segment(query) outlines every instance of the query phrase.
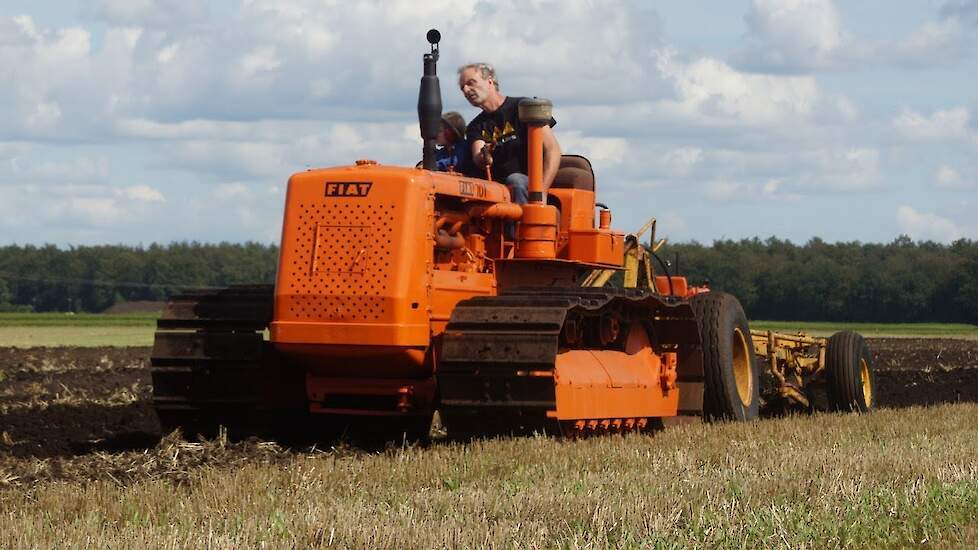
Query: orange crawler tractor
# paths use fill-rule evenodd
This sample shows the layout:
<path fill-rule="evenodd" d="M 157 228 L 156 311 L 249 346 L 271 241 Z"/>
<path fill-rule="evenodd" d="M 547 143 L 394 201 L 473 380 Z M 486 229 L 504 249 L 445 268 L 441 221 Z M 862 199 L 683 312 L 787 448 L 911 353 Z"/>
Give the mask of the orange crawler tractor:
<path fill-rule="evenodd" d="M 689 285 L 660 262 L 662 273 L 652 273 L 653 252 L 610 226 L 610 210 L 596 202 L 593 171 L 583 157 L 566 157 L 549 192 L 543 190 L 541 129 L 552 117 L 548 100 L 523 100 L 518 114 L 528 127 L 530 204 L 515 205 L 504 185 L 451 172 L 434 172 L 434 138 L 440 127 L 441 101 L 436 72 L 438 31 L 430 31 L 431 53 L 426 54 L 418 109 L 424 146 L 422 167 L 392 167 L 364 159 L 349 166 L 303 171 L 289 178 L 277 278 L 274 286 L 241 286 L 173 297 L 159 321 L 152 358 L 154 403 L 165 430 L 181 427 L 186 433 L 206 432 L 225 424 L 234 435 L 281 433 L 310 425 L 299 418 L 327 425 L 355 420 L 388 437 L 425 437 L 437 410 L 449 435 L 466 436 L 545 429 L 569 434 L 648 429 L 680 416 L 743 420 L 757 418 L 761 406 L 812 406 L 819 391 L 835 409 L 866 411 L 874 406 L 871 356 L 861 336 L 847 332 L 825 339 L 750 331 L 744 311 L 733 296 Z M 625 289 L 603 286 L 616 271 L 625 271 Z M 507 238 L 507 224 L 516 224 L 515 238 Z"/>

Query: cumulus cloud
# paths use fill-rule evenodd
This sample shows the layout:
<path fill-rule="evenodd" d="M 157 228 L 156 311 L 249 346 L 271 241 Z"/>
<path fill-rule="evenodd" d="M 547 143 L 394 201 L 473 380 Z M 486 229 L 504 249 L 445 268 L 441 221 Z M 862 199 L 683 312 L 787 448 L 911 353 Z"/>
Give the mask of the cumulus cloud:
<path fill-rule="evenodd" d="M 892 123 L 895 128 L 904 138 L 915 141 L 947 141 L 964 139 L 969 137 L 971 133 L 969 126 L 970 114 L 967 109 L 960 107 L 947 110 L 937 110 L 929 116 L 907 109 L 895 118 Z"/>
<path fill-rule="evenodd" d="M 22 183 L 93 184 L 102 183 L 107 180 L 111 172 L 111 164 L 108 158 L 101 156 L 87 156 L 65 159 L 60 156 L 50 147 L 39 147 L 23 146 L 10 155 L 6 162 L 0 164 L 0 183 Z M 0 158 L 4 157 L 0 152 Z"/>
<path fill-rule="evenodd" d="M 917 240 L 934 240 L 942 242 L 949 242 L 961 238 L 965 232 L 950 220 L 935 214 L 926 212 L 919 212 L 912 207 L 904 205 L 897 208 L 896 213 L 896 220 L 901 231 Z"/>
<path fill-rule="evenodd" d="M 226 183 L 218 185 L 213 194 L 218 199 L 224 200 L 247 195 L 249 191 L 247 186 L 241 183 Z"/>
<path fill-rule="evenodd" d="M 934 176 L 935 185 L 940 188 L 950 190 L 968 190 L 978 188 L 978 172 L 962 175 L 959 170 L 946 165 L 941 165 L 936 170 Z"/>
<path fill-rule="evenodd" d="M 808 70 L 832 67 L 839 63 L 839 51 L 852 40 L 842 31 L 838 12 L 831 0 L 754 0 L 748 13 L 745 17 L 749 39 L 753 42 L 747 51 L 740 54 L 739 58 L 745 64 L 760 67 L 799 70 Z"/>
<path fill-rule="evenodd" d="M 134 201 L 143 202 L 164 202 L 165 198 L 161 192 L 147 185 L 137 185 L 126 187 L 115 192 L 118 195 Z"/>
<path fill-rule="evenodd" d="M 814 79 L 809 77 L 783 77 L 747 74 L 739 72 L 720 60 L 712 58 L 700 58 L 686 64 L 677 59 L 674 51 L 664 50 L 657 53 L 657 67 L 676 89 L 678 97 L 675 101 L 664 101 L 662 105 L 676 114 L 706 118 L 725 119 L 746 125 L 766 125 L 783 123 L 789 120 L 803 118 L 812 113 L 819 98 L 819 93 Z"/>
<path fill-rule="evenodd" d="M 585 136 L 579 130 L 560 133 L 560 142 L 563 149 L 587 156 L 592 163 L 608 166 L 620 163 L 623 159 L 626 152 L 627 144 L 626 140 L 622 138 L 596 137 Z"/>
<path fill-rule="evenodd" d="M 938 12 L 935 20 L 923 22 L 907 36 L 884 40 L 859 36 L 846 29 L 834 0 L 753 0 L 745 20 L 747 29 L 745 46 L 733 56 L 735 64 L 755 71 L 770 72 L 807 72 L 823 70 L 846 70 L 869 65 L 893 65 L 917 68 L 931 68 L 936 65 L 955 63 L 968 55 L 972 43 L 962 31 L 960 18 L 964 10 L 943 9 Z"/>
<path fill-rule="evenodd" d="M 978 27 L 978 1 L 974 0 L 952 0 L 945 3 L 940 12 L 943 17 L 952 18 L 956 18 L 967 24 Z"/>
<path fill-rule="evenodd" d="M 147 185 L 116 187 L 100 185 L 62 185 L 51 189 L 28 183 L 8 188 L 5 200 L 0 205 L 0 226 L 15 227 L 23 226 L 33 231 L 57 224 L 78 230 L 100 230 L 111 229 L 122 224 L 135 224 L 152 220 L 152 209 L 154 204 L 164 202 L 163 193 Z M 112 242 L 124 239 L 117 238 L 104 241 Z"/>
<path fill-rule="evenodd" d="M 191 0 L 98 0 L 85 7 L 86 17 L 117 26 L 141 26 L 155 28 L 169 28 L 190 25 L 197 21 L 205 20 L 209 16 L 208 3 Z"/>
<path fill-rule="evenodd" d="M 961 24 L 956 17 L 949 17 L 936 21 L 926 22 L 904 40 L 889 46 L 890 56 L 895 63 L 918 68 L 928 68 L 957 61 L 968 54 L 968 43 L 962 31 Z"/>

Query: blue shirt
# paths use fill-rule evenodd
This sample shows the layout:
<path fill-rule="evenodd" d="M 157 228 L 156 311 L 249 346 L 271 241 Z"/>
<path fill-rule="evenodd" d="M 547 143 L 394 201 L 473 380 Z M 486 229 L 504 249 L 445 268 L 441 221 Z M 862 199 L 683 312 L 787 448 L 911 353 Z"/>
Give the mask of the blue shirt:
<path fill-rule="evenodd" d="M 450 166 L 454 167 L 454 171 L 464 174 L 474 172 L 474 165 L 471 160 L 471 146 L 467 140 L 459 140 L 451 148 L 447 147 L 437 148 L 435 152 L 436 166 L 436 170 L 441 171 L 448 171 Z"/>

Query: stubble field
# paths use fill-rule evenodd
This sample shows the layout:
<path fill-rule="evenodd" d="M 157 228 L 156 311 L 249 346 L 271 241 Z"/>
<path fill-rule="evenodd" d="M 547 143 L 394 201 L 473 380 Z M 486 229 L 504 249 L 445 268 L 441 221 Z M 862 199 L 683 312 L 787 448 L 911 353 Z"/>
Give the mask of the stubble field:
<path fill-rule="evenodd" d="M 161 434 L 150 403 L 148 348 L 0 348 L 0 547 L 96 546 L 234 546 L 438 547 L 771 546 L 809 547 L 931 544 L 972 547 L 978 536 L 978 340 L 879 338 L 868 341 L 875 355 L 880 411 L 864 416 L 834 414 L 768 419 L 751 424 L 689 425 L 649 434 L 565 442 L 545 437 L 399 447 L 376 453 L 339 444 L 322 449 L 289 449 L 267 442 L 186 442 Z"/>

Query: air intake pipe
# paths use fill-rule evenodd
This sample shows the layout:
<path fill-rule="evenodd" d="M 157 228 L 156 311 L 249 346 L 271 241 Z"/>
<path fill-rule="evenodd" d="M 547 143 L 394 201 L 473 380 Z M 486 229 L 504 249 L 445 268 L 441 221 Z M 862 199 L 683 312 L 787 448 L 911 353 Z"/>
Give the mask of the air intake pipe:
<path fill-rule="evenodd" d="M 420 85 L 418 104 L 419 123 L 423 144 L 422 166 L 428 170 L 436 170 L 435 154 L 436 138 L 441 129 L 442 104 L 439 81 L 437 75 L 437 64 L 439 53 L 440 32 L 434 28 L 427 32 L 426 38 L 431 45 L 431 52 L 423 55 L 423 74 Z"/>
<path fill-rule="evenodd" d="M 522 215 L 518 235 L 515 255 L 519 258 L 552 259 L 556 257 L 557 225 L 558 212 L 554 206 L 547 204 L 543 183 L 543 133 L 552 116 L 552 104 L 548 99 L 528 98 L 520 101 L 518 105 L 518 114 L 521 122 L 528 126 L 528 188 L 529 202 L 522 206 Z"/>

